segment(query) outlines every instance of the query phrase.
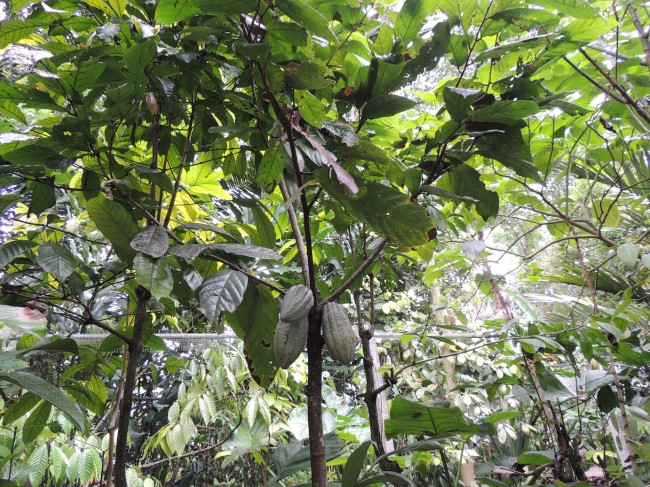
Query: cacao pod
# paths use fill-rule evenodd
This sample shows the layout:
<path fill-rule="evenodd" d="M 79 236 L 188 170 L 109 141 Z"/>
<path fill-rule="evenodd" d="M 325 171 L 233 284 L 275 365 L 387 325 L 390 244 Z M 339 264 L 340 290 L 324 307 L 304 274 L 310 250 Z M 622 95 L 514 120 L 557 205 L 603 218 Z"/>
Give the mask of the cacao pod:
<path fill-rule="evenodd" d="M 332 358 L 341 363 L 346 365 L 352 362 L 359 339 L 357 334 L 353 328 L 347 312 L 344 307 L 336 303 L 327 303 L 323 309 L 323 317 L 322 326 L 324 339 Z"/>
<path fill-rule="evenodd" d="M 276 327 L 273 346 L 276 359 L 281 368 L 286 369 L 300 356 L 306 345 L 309 325 L 307 317 L 295 322 L 291 322 L 279 321 Z"/>
<path fill-rule="evenodd" d="M 280 314 L 280 320 L 286 322 L 295 322 L 307 317 L 310 310 L 314 303 L 313 295 L 310 289 L 303 285 L 297 285 L 290 288 L 285 295 Z"/>

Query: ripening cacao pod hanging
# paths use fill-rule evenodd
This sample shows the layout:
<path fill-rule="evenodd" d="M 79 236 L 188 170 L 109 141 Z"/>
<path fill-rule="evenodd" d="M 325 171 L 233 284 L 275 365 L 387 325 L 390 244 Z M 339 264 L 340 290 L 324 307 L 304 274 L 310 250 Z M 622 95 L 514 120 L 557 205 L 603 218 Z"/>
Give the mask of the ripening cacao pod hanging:
<path fill-rule="evenodd" d="M 310 310 L 314 303 L 313 295 L 311 291 L 307 286 L 301 285 L 297 285 L 290 288 L 287 292 L 284 298 L 280 313 L 280 320 L 286 322 L 295 322 L 307 317 Z"/>
<path fill-rule="evenodd" d="M 356 348 L 359 342 L 358 336 L 353 328 L 347 312 L 344 307 L 336 303 L 327 303 L 323 309 L 323 316 L 322 327 L 324 340 L 333 359 L 343 364 L 350 364 L 353 360 Z"/>
<path fill-rule="evenodd" d="M 281 368 L 286 369 L 300 356 L 306 345 L 309 326 L 307 316 L 296 322 L 291 322 L 279 321 L 276 327 L 273 346 L 276 359 Z"/>

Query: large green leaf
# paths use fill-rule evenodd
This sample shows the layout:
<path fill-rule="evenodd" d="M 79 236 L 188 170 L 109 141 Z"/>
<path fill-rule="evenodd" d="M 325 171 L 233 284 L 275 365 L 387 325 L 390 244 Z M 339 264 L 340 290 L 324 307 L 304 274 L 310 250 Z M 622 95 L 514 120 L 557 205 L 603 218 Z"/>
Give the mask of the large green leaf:
<path fill-rule="evenodd" d="M 476 201 L 475 206 L 478 213 L 485 220 L 498 215 L 499 207 L 499 198 L 498 194 L 487 189 L 485 185 L 480 179 L 480 174 L 476 170 L 465 164 L 459 164 L 448 171 L 445 177 L 441 180 L 440 184 L 447 184 L 451 192 L 461 196 L 471 198 Z"/>
<path fill-rule="evenodd" d="M 428 406 L 418 402 L 410 401 L 398 395 L 391 403 L 389 419 L 385 423 L 386 436 L 395 437 L 402 435 L 422 435 L 447 436 L 459 434 L 475 434 L 479 432 L 476 425 L 467 423 L 460 408 L 445 406 Z"/>
<path fill-rule="evenodd" d="M 38 180 L 33 183 L 33 190 L 29 208 L 29 214 L 33 213 L 40 216 L 42 212 L 52 207 L 56 204 L 56 198 L 54 190 L 54 177 L 46 177 Z"/>
<path fill-rule="evenodd" d="M 11 382 L 40 397 L 58 409 L 69 417 L 77 426 L 82 431 L 86 432 L 85 416 L 77 405 L 71 402 L 65 394 L 59 389 L 48 382 L 26 371 L 11 371 L 0 375 L 2 379 Z"/>
<path fill-rule="evenodd" d="M 35 440 L 43 430 L 47 424 L 52 407 L 51 403 L 42 400 L 34 410 L 29 415 L 23 426 L 22 436 L 25 444 L 28 444 Z"/>
<path fill-rule="evenodd" d="M 74 272 L 77 266 L 77 262 L 72 252 L 62 245 L 56 244 L 45 244 L 39 247 L 38 253 L 36 260 L 43 270 L 51 274 L 59 280 L 64 281 Z"/>
<path fill-rule="evenodd" d="M 315 173 L 319 181 L 327 192 L 340 203 L 344 209 L 356 218 L 364 220 L 379 233 L 389 238 L 397 245 L 410 246 L 416 246 L 424 244 L 429 241 L 428 231 L 434 227 L 434 223 L 424 208 L 418 205 L 411 204 L 408 196 L 394 188 L 373 182 L 368 182 L 360 187 L 359 195 L 355 198 L 347 195 L 339 185 L 335 184 L 327 171 L 320 170 Z"/>
<path fill-rule="evenodd" d="M 0 269 L 3 269 L 17 258 L 32 249 L 37 243 L 25 240 L 10 240 L 0 246 Z"/>
<path fill-rule="evenodd" d="M 278 0 L 274 3 L 280 10 L 290 18 L 307 29 L 307 31 L 329 41 L 337 41 L 336 37 L 329 27 L 327 19 L 317 10 L 310 5 L 300 0 Z"/>
<path fill-rule="evenodd" d="M 274 353 L 272 347 L 274 330 L 278 320 L 278 306 L 269 289 L 257 284 L 251 284 L 246 291 L 241 304 L 234 312 L 227 315 L 228 323 L 239 337 L 244 341 L 244 348 L 251 375 L 263 387 L 267 387 L 273 379 L 277 370 Z"/>
<path fill-rule="evenodd" d="M 520 100 L 506 100 L 496 102 L 493 104 L 475 111 L 471 114 L 470 119 L 476 122 L 490 122 L 509 123 L 516 122 L 528 116 L 533 115 L 539 112 L 539 107 L 534 101 Z"/>
<path fill-rule="evenodd" d="M 443 98 L 448 112 L 453 120 L 457 122 L 463 121 L 474 100 L 481 94 L 481 90 L 465 89 L 447 86 L 443 90 Z"/>
<path fill-rule="evenodd" d="M 363 107 L 362 112 L 361 122 L 366 120 L 380 118 L 395 115 L 411 108 L 418 104 L 416 102 L 406 97 L 390 94 L 385 95 L 379 95 L 369 100 Z"/>
<path fill-rule="evenodd" d="M 324 88 L 332 84 L 333 80 L 325 78 L 325 66 L 315 62 L 306 62 L 302 63 L 289 63 L 284 69 L 284 79 L 287 84 L 295 89 L 302 90 L 310 90 Z"/>
<path fill-rule="evenodd" d="M 420 50 L 415 58 L 406 63 L 402 73 L 404 80 L 402 84 L 415 80 L 419 75 L 432 70 L 436 67 L 449 47 L 450 39 L 450 27 L 449 22 L 439 22 L 433 27 L 431 38 L 427 40 Z"/>
<path fill-rule="evenodd" d="M 309 445 L 305 445 L 301 442 L 297 442 L 286 445 L 278 446 L 273 453 L 273 464 L 275 468 L 276 477 L 272 481 L 276 486 L 279 481 L 302 470 L 308 469 L 310 465 L 310 461 L 311 457 Z M 343 441 L 339 439 L 335 433 L 326 434 L 324 439 L 326 460 L 331 460 L 340 455 L 343 447 Z"/>
<path fill-rule="evenodd" d="M 170 268 L 164 258 L 155 259 L 144 254 L 140 253 L 134 259 L 134 266 L 137 282 L 150 291 L 153 296 L 158 300 L 169 295 L 173 288 L 173 276 Z"/>
<path fill-rule="evenodd" d="M 285 153 L 283 146 L 278 146 L 266 150 L 261 160 L 256 177 L 258 183 L 265 189 L 272 189 L 280 179 L 284 167 Z"/>
<path fill-rule="evenodd" d="M 158 225 L 150 225 L 141 230 L 133 239 L 130 244 L 133 249 L 148 255 L 151 257 L 156 258 L 162 257 L 167 252 L 169 245 L 169 240 L 167 232 L 164 228 Z"/>
<path fill-rule="evenodd" d="M 346 462 L 341 478 L 341 487 L 354 487 L 356 484 L 366 459 L 368 449 L 371 443 L 370 441 L 365 441 L 355 449 Z"/>
<path fill-rule="evenodd" d="M 175 23 L 188 19 L 201 11 L 192 0 L 160 0 L 157 5 L 155 15 L 156 22 L 169 25 Z"/>
<path fill-rule="evenodd" d="M 207 246 L 212 250 L 216 250 L 229 254 L 247 257 L 256 259 L 277 260 L 282 260 L 282 256 L 276 252 L 268 248 L 251 245 L 228 243 L 217 243 Z"/>
<path fill-rule="evenodd" d="M 15 43 L 21 40 L 35 32 L 38 27 L 49 25 L 38 19 L 30 19 L 26 20 L 22 19 L 20 20 L 4 20 L 0 25 L 0 49 L 3 49 L 10 44 Z"/>
<path fill-rule="evenodd" d="M 157 54 L 156 43 L 152 40 L 148 40 L 134 45 L 129 48 L 124 55 L 123 60 L 123 64 L 127 71 L 127 78 L 135 90 L 135 94 L 139 94 L 148 91 L 148 79 L 145 72 L 145 69 Z"/>
<path fill-rule="evenodd" d="M 248 281 L 248 277 L 240 272 L 228 269 L 219 272 L 211 276 L 204 281 L 199 291 L 199 295 L 201 310 L 206 316 L 211 323 L 214 320 L 217 313 L 224 311 L 233 313 L 243 300 Z"/>
<path fill-rule="evenodd" d="M 413 40 L 418 35 L 426 19 L 433 11 L 433 0 L 406 0 L 403 5 L 398 14 L 394 15 L 395 34 L 400 37 L 406 42 Z"/>
<path fill-rule="evenodd" d="M 88 201 L 86 205 L 87 210 L 90 217 L 97 227 L 113 246 L 118 256 L 126 262 L 130 262 L 134 258 L 135 252 L 130 245 L 132 240 L 138 232 L 138 227 L 129 214 L 120 204 L 101 195 Z"/>

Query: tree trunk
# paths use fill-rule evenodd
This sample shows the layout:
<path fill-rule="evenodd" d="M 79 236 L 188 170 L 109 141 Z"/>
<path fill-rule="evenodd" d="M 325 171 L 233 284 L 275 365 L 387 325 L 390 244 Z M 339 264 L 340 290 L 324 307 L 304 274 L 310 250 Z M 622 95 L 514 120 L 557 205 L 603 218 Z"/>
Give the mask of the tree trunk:
<path fill-rule="evenodd" d="M 128 362 L 120 413 L 115 451 L 115 477 L 114 481 L 115 487 L 127 487 L 126 470 L 127 444 L 129 423 L 131 415 L 134 389 L 136 384 L 137 368 L 142 348 L 142 334 L 147 315 L 147 304 L 150 298 L 150 293 L 143 286 L 138 286 L 136 290 L 137 302 L 133 322 L 133 333 L 128 348 Z"/>
<path fill-rule="evenodd" d="M 322 356 L 323 340 L 321 334 L 322 311 L 314 306 L 309 315 L 309 328 L 307 348 L 308 354 L 308 380 L 306 392 L 307 396 L 309 440 L 311 460 L 312 487 L 327 487 L 327 475 L 325 445 L 322 418 Z"/>
<path fill-rule="evenodd" d="M 377 372 L 377 367 L 380 363 L 378 354 L 376 341 L 374 337 L 374 326 L 373 319 L 366 325 L 363 318 L 359 291 L 354 291 L 354 298 L 357 311 L 357 323 L 363 351 L 363 360 L 366 383 L 365 401 L 368 411 L 371 438 L 375 446 L 377 457 L 394 450 L 394 442 L 386 438 L 384 426 L 384 422 L 388 417 L 388 410 L 384 392 L 378 392 L 384 385 L 383 379 Z M 402 471 L 397 464 L 385 458 L 380 461 L 381 469 L 388 471 Z"/>
<path fill-rule="evenodd" d="M 458 394 L 456 391 L 453 391 L 457 385 L 455 378 L 455 368 L 449 357 L 443 357 L 441 361 L 445 374 L 445 381 L 447 388 L 449 401 L 454 402 Z M 460 460 L 460 474 L 464 485 L 469 487 L 475 484 L 475 476 L 474 463 L 472 460 L 463 462 L 463 457 Z M 430 291 L 432 306 L 440 302 L 440 288 L 437 286 L 432 286 Z M 443 311 L 440 309 L 435 312 L 435 318 L 437 323 L 444 323 L 446 317 Z M 446 355 L 451 351 L 448 343 L 441 343 L 439 351 L 440 355 Z"/>

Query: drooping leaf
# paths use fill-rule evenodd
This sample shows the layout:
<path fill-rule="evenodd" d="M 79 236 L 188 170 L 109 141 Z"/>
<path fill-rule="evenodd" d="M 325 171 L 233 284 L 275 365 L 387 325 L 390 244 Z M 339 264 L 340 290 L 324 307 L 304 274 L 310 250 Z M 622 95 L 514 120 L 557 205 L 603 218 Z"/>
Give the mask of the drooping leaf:
<path fill-rule="evenodd" d="M 169 25 L 188 19 L 202 10 L 195 5 L 192 0 L 160 0 L 157 5 L 155 15 L 156 22 Z"/>
<path fill-rule="evenodd" d="M 36 439 L 46 426 L 52 408 L 52 404 L 45 401 L 41 401 L 28 417 L 23 426 L 22 436 L 25 444 L 29 444 Z"/>
<path fill-rule="evenodd" d="M 455 407 L 443 406 L 427 406 L 421 403 L 409 401 L 401 396 L 398 396 L 392 401 L 389 418 L 385 423 L 386 436 L 395 437 L 401 435 L 424 435 L 447 436 L 459 434 L 473 434 L 479 431 L 476 425 L 470 424 L 465 421 L 461 410 Z"/>
<path fill-rule="evenodd" d="M 35 19 L 5 20 L 0 24 L 0 49 L 3 49 L 10 44 L 15 43 L 27 37 L 36 31 L 36 29 L 42 26 L 47 26 L 41 20 Z"/>
<path fill-rule="evenodd" d="M 448 86 L 443 89 L 443 97 L 447 111 L 448 111 L 452 119 L 460 123 L 465 117 L 474 100 L 481 94 L 480 90 L 466 89 Z"/>
<path fill-rule="evenodd" d="M 524 465 L 536 465 L 536 466 L 548 464 L 554 462 L 554 453 L 551 451 L 537 451 L 531 452 L 523 453 L 517 456 L 517 463 Z"/>
<path fill-rule="evenodd" d="M 48 382 L 28 372 L 22 371 L 13 371 L 0 374 L 1 378 L 17 385 L 38 396 L 58 409 L 69 417 L 77 426 L 80 430 L 85 431 L 85 416 L 77 405 L 70 401 L 66 395 L 59 389 Z"/>
<path fill-rule="evenodd" d="M 265 189 L 271 189 L 280 180 L 284 166 L 285 152 L 282 145 L 266 150 L 261 160 L 256 177 L 258 183 Z"/>
<path fill-rule="evenodd" d="M 19 399 L 12 404 L 4 411 L 3 418 L 3 425 L 7 426 L 16 421 L 26 416 L 41 400 L 38 396 L 30 392 L 27 392 L 19 397 Z"/>
<path fill-rule="evenodd" d="M 39 215 L 44 211 L 52 207 L 56 204 L 56 197 L 54 191 L 54 177 L 46 177 L 36 181 L 33 186 L 33 190 L 29 208 L 29 214 L 33 213 Z"/>
<path fill-rule="evenodd" d="M 137 251 L 148 255 L 154 258 L 160 258 L 167 252 L 169 245 L 169 239 L 166 231 L 163 227 L 156 225 L 150 225 L 141 230 L 133 239 L 130 244 L 131 248 Z"/>
<path fill-rule="evenodd" d="M 278 320 L 278 305 L 268 288 L 255 284 L 251 284 L 246 291 L 242 303 L 234 312 L 227 315 L 228 322 L 235 332 L 244 342 L 244 348 L 250 372 L 258 384 L 263 387 L 267 387 L 273 379 L 277 370 L 274 353 L 272 347 L 274 330 Z"/>
<path fill-rule="evenodd" d="M 208 246 L 211 250 L 215 250 L 231 254 L 257 259 L 282 260 L 282 256 L 276 252 L 268 248 L 251 245 L 228 243 L 216 243 Z"/>
<path fill-rule="evenodd" d="M 449 22 L 438 22 L 433 28 L 431 34 L 431 38 L 427 40 L 420 50 L 415 58 L 407 62 L 402 72 L 404 83 L 414 81 L 420 74 L 432 71 L 438 64 L 449 47 L 450 39 L 450 27 Z"/>
<path fill-rule="evenodd" d="M 640 250 L 638 245 L 633 243 L 625 243 L 618 246 L 617 251 L 618 258 L 628 267 L 634 267 L 637 262 Z"/>
<path fill-rule="evenodd" d="M 310 90 L 324 88 L 332 84 L 333 80 L 325 78 L 325 66 L 315 62 L 305 62 L 303 63 L 289 63 L 284 69 L 284 79 L 287 84 L 295 89 L 302 90 Z"/>
<path fill-rule="evenodd" d="M 77 262 L 72 252 L 62 245 L 56 244 L 45 244 L 39 247 L 36 260 L 43 270 L 51 274 L 61 281 L 65 281 L 75 270 L 77 266 Z"/>
<path fill-rule="evenodd" d="M 155 259 L 144 254 L 140 253 L 134 258 L 134 267 L 137 282 L 149 291 L 158 300 L 169 295 L 173 288 L 173 276 L 170 268 L 164 258 Z"/>
<path fill-rule="evenodd" d="M 120 204 L 101 195 L 88 201 L 86 205 L 87 210 L 90 217 L 97 227 L 113 246 L 118 256 L 126 262 L 131 262 L 136 252 L 131 248 L 130 244 L 132 240 L 138 232 L 138 227 L 126 210 Z"/>
<path fill-rule="evenodd" d="M 615 393 L 609 385 L 601 387 L 598 391 L 597 396 L 597 404 L 600 411 L 604 414 L 608 414 L 618 406 L 618 400 Z"/>
<path fill-rule="evenodd" d="M 499 207 L 499 198 L 498 194 L 487 189 L 485 185 L 480 179 L 480 174 L 476 170 L 465 164 L 460 164 L 450 169 L 446 176 L 449 186 L 452 193 L 472 198 L 476 201 L 475 206 L 478 213 L 485 220 L 498 215 Z"/>
<path fill-rule="evenodd" d="M 389 94 L 377 96 L 369 100 L 363 107 L 362 112 L 361 122 L 366 120 L 380 118 L 395 115 L 405 111 L 417 105 L 417 102 L 403 96 Z"/>
<path fill-rule="evenodd" d="M 22 255 L 34 247 L 37 243 L 27 240 L 11 240 L 4 243 L 0 246 L 0 269 L 3 269 L 11 263 L 18 257 Z"/>
<path fill-rule="evenodd" d="M 306 28 L 308 32 L 310 32 L 326 40 L 336 42 L 336 37 L 329 27 L 327 19 L 315 8 L 301 0 L 279 0 L 274 3 L 280 10 L 290 18 Z"/>
<path fill-rule="evenodd" d="M 528 116 L 534 115 L 539 112 L 539 107 L 534 101 L 520 100 L 506 100 L 496 102 L 493 104 L 476 110 L 470 114 L 470 119 L 476 122 L 490 122 L 509 123 L 516 122 Z"/>
<path fill-rule="evenodd" d="M 430 0 L 406 0 L 403 5 L 398 14 L 395 15 L 395 34 L 403 39 L 404 42 L 408 42 L 416 37 L 422 28 L 424 22 L 427 17 L 433 10 L 433 2 Z"/>
<path fill-rule="evenodd" d="M 230 312 L 234 312 L 243 300 L 248 281 L 247 276 L 239 272 L 228 269 L 219 272 L 204 280 L 199 292 L 201 310 L 206 316 L 210 322 L 214 321 L 216 314 L 222 311 Z"/>
<path fill-rule="evenodd" d="M 311 458 L 309 445 L 305 445 L 301 442 L 295 442 L 287 445 L 277 447 L 273 453 L 273 463 L 276 468 L 276 476 L 273 480 L 276 484 L 281 480 L 301 471 L 309 468 Z M 343 446 L 343 441 L 339 439 L 335 433 L 331 433 L 324 436 L 326 461 L 330 461 L 341 454 Z"/>
<path fill-rule="evenodd" d="M 157 52 L 155 43 L 152 39 L 141 43 L 135 44 L 128 49 L 124 55 L 123 59 L 123 63 L 127 71 L 127 78 L 135 90 L 135 94 L 139 94 L 148 91 L 147 86 L 148 80 L 145 72 L 145 68 L 154 58 Z"/>
<path fill-rule="evenodd" d="M 604 227 L 616 228 L 620 224 L 621 216 L 618 206 L 613 199 L 605 198 L 594 201 L 592 208 L 592 214 Z"/>
<path fill-rule="evenodd" d="M 341 478 L 341 487 L 354 487 L 356 484 L 366 459 L 368 449 L 371 443 L 370 441 L 365 441 L 355 449 L 349 457 L 345 465 Z"/>

